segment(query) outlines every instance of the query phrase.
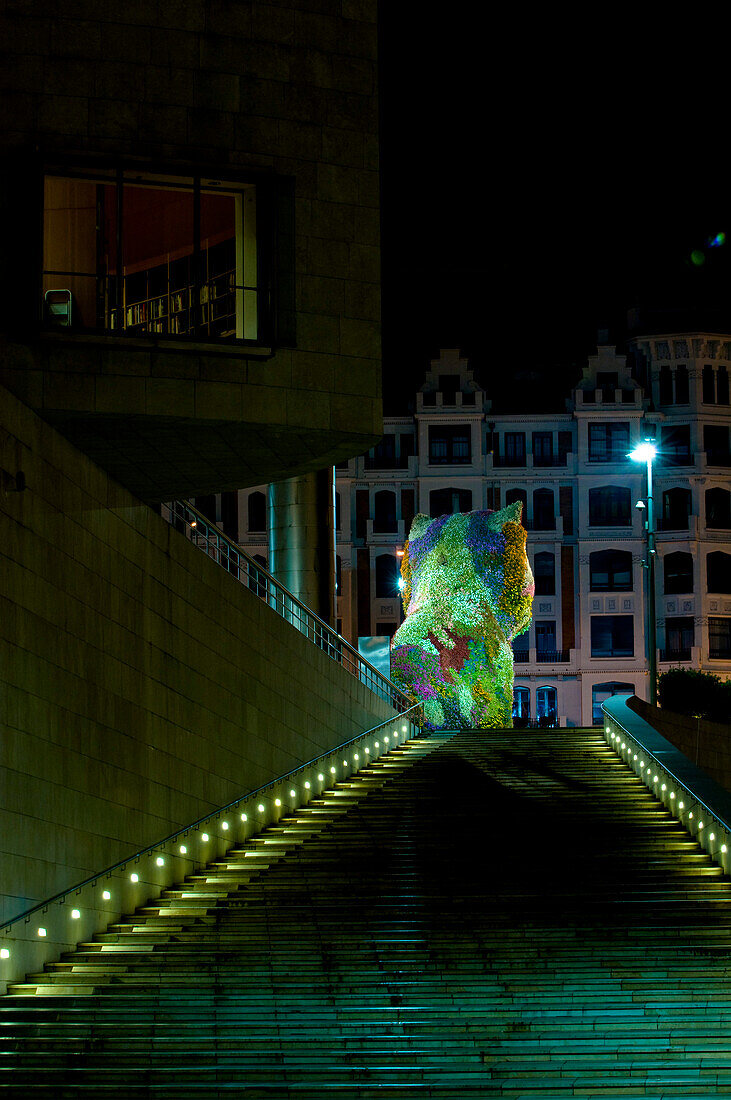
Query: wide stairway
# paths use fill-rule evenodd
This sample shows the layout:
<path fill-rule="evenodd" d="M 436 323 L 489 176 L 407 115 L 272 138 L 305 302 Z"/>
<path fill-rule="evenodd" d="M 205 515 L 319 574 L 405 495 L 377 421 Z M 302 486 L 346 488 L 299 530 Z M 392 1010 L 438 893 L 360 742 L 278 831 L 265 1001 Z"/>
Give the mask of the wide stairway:
<path fill-rule="evenodd" d="M 2 1030 L 0 1091 L 24 1097 L 222 1097 L 271 1098 L 480 1097 L 683 1097 L 731 1095 L 731 890 L 729 881 L 616 756 L 596 731 L 474 731 L 417 740 L 390 754 L 192 878 L 0 999 Z"/>

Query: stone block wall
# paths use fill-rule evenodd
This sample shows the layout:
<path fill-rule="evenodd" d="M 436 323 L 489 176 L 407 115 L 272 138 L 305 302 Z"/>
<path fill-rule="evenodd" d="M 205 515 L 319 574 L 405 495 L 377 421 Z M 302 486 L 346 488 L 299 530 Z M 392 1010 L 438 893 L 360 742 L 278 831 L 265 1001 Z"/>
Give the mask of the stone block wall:
<path fill-rule="evenodd" d="M 7 918 L 229 801 L 387 718 L 393 711 L 144 504 L 126 492 L 35 414 L 0 387 L 0 725 L 0 919 Z"/>
<path fill-rule="evenodd" d="M 196 0 L 114 4 L 106 0 L 75 0 L 65 5 L 36 0 L 11 0 L 0 15 L 0 37 L 5 45 L 4 94 L 0 103 L 0 209 L 6 229 L 5 252 L 10 258 L 0 285 L 0 330 L 11 337 L 0 350 L 0 382 L 63 430 L 100 463 L 106 459 L 101 442 L 84 436 L 82 420 L 89 412 L 115 426 L 127 417 L 193 419 L 212 440 L 198 477 L 190 472 L 192 450 L 206 448 L 205 434 L 180 440 L 188 455 L 187 483 L 137 476 L 129 456 L 147 465 L 155 441 L 128 432 L 114 472 L 137 494 L 156 499 L 236 488 L 331 465 L 370 446 L 381 433 L 379 201 L 375 0 L 291 0 L 269 4 L 255 0 Z M 275 251 L 293 235 L 294 301 L 284 303 L 293 312 L 296 335 L 263 361 L 245 351 L 211 356 L 203 346 L 181 355 L 161 341 L 84 340 L 65 335 L 49 344 L 38 334 L 38 264 L 43 165 L 82 163 L 86 158 L 174 173 L 195 168 L 224 180 L 227 172 L 250 173 L 252 180 L 289 182 L 292 196 L 292 222 L 278 227 L 278 243 L 260 242 Z M 232 444 L 221 423 L 245 425 Z M 106 431 L 108 463 L 114 432 Z M 245 435 L 253 439 L 247 467 Z"/>
<path fill-rule="evenodd" d="M 720 785 L 731 791 L 731 725 L 712 722 L 674 713 L 651 705 L 635 696 L 628 700 L 628 705 L 674 745 L 692 762 L 696 764 Z"/>

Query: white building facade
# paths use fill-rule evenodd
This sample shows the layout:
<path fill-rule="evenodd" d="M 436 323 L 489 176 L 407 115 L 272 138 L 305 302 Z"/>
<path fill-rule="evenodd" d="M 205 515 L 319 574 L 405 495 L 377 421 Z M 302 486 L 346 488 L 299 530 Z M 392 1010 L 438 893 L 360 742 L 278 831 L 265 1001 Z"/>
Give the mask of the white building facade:
<path fill-rule="evenodd" d="M 376 449 L 337 468 L 338 619 L 340 632 L 355 645 L 361 636 L 393 635 L 402 617 L 397 585 L 400 557 L 414 515 L 497 508 L 522 499 L 528 554 L 536 580 L 533 622 L 528 633 L 515 640 L 515 721 L 540 721 L 579 727 L 601 721 L 601 703 L 610 695 L 622 691 L 648 698 L 648 663 L 646 647 L 646 510 L 635 506 L 646 498 L 646 468 L 626 458 L 632 446 L 650 435 L 659 449 L 653 468 L 657 526 L 656 615 L 659 672 L 676 665 L 731 676 L 731 467 L 729 387 L 731 337 L 695 332 L 635 340 L 630 363 L 611 346 L 599 346 L 560 414 L 491 413 L 490 395 L 477 385 L 468 362 L 455 350 L 442 350 L 417 394 L 414 415 L 386 418 L 384 438 Z M 266 561 L 266 486 L 239 494 L 238 540 L 251 553 Z"/>

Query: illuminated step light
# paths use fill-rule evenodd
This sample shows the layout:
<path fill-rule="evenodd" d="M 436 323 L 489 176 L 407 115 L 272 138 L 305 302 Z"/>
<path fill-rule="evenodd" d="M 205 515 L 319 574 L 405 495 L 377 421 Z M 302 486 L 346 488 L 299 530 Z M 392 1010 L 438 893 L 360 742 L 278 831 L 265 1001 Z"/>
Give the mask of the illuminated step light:
<path fill-rule="evenodd" d="M 370 753 L 370 749 L 366 746 L 364 750 L 365 755 L 369 755 Z"/>
<path fill-rule="evenodd" d="M 290 791 L 289 793 L 291 797 L 296 797 L 296 793 L 295 789 L 290 789 Z"/>
<path fill-rule="evenodd" d="M 47 937 L 47 929 L 44 927 L 38 927 L 37 932 L 38 937 L 43 938 Z"/>
<path fill-rule="evenodd" d="M 375 743 L 375 747 L 377 750 L 380 746 L 380 744 L 377 740 Z"/>
<path fill-rule="evenodd" d="M 201 834 L 201 841 L 205 843 L 209 841 L 209 834 L 205 832 Z"/>
<path fill-rule="evenodd" d="M 323 780 L 324 782 L 324 776 L 322 773 L 318 773 L 318 781 L 322 782 Z"/>
<path fill-rule="evenodd" d="M 388 735 L 384 735 L 384 739 L 383 737 L 385 743 L 389 743 L 389 739 Z"/>
<path fill-rule="evenodd" d="M 688 818 L 692 820 L 694 815 L 693 816 L 693 812 L 691 811 L 688 816 L 690 817 Z"/>
<path fill-rule="evenodd" d="M 658 775 L 655 775 L 653 778 L 653 782 L 656 783 L 657 783 L 659 779 Z"/>
<path fill-rule="evenodd" d="M 624 742 L 621 743 L 621 748 L 624 749 L 626 748 L 626 743 Z"/>
<path fill-rule="evenodd" d="M 138 874 L 134 872 L 130 874 L 130 881 L 133 883 L 138 883 L 139 879 L 139 878 Z"/>
<path fill-rule="evenodd" d="M 679 809 L 684 809 L 684 802 L 682 801 L 680 801 L 678 805 L 679 805 Z"/>
<path fill-rule="evenodd" d="M 699 821 L 698 827 L 700 828 L 698 829 L 703 829 L 704 827 L 704 823 L 703 821 Z"/>
<path fill-rule="evenodd" d="M 343 760 L 343 766 L 345 767 L 349 767 L 348 762 L 347 760 Z"/>
<path fill-rule="evenodd" d="M 0 959 L 7 959 L 10 957 L 10 953 L 9 949 L 5 948 L 0 948 Z"/>
<path fill-rule="evenodd" d="M 716 839 L 715 837 L 715 833 L 711 832 L 709 835 L 709 839 L 710 841 L 714 841 Z"/>
<path fill-rule="evenodd" d="M 670 792 L 670 796 L 669 796 L 671 800 L 674 800 L 676 796 L 675 792 Z"/>
<path fill-rule="evenodd" d="M 162 856 L 158 856 L 156 859 L 156 864 L 159 868 L 160 867 L 164 866 L 165 862 L 164 858 Z"/>
<path fill-rule="evenodd" d="M 81 915 L 81 913 L 79 909 L 75 908 L 71 910 L 71 914 L 70 915 L 72 919 L 80 919 Z"/>
<path fill-rule="evenodd" d="M 661 790 L 665 792 L 667 788 L 665 783 L 664 782 L 661 786 Z"/>
<path fill-rule="evenodd" d="M 726 844 L 722 844 L 720 848 L 720 851 L 725 854 L 727 851 L 727 846 Z"/>
<path fill-rule="evenodd" d="M 276 800 L 275 798 L 275 806 L 280 807 L 281 805 L 281 801 L 278 797 Z"/>
<path fill-rule="evenodd" d="M 640 767 L 643 768 L 644 768 L 644 761 L 642 760 L 640 760 Z"/>
<path fill-rule="evenodd" d="M 263 803 L 259 803 L 257 807 L 257 808 L 260 813 L 264 812 L 265 808 Z"/>
<path fill-rule="evenodd" d="M 221 827 L 223 831 L 227 831 L 229 828 L 229 824 L 226 820 L 221 823 Z"/>
<path fill-rule="evenodd" d="M 359 760 L 359 754 L 357 753 L 354 754 L 354 759 L 355 761 Z"/>
<path fill-rule="evenodd" d="M 330 770 L 331 774 L 335 774 L 336 770 L 335 766 L 331 766 Z"/>
<path fill-rule="evenodd" d="M 102 893 L 102 899 L 106 901 L 112 900 L 111 899 L 111 895 L 110 891 L 106 890 L 105 889 Z"/>
<path fill-rule="evenodd" d="M 242 813 L 240 816 L 242 822 L 247 822 L 248 818 L 246 813 Z"/>
<path fill-rule="evenodd" d="M 635 753 L 633 759 L 635 761 L 637 761 L 638 757 L 637 753 L 636 755 Z"/>
<path fill-rule="evenodd" d="M 309 781 L 306 781 L 304 785 L 305 789 L 308 790 L 310 789 L 310 785 L 311 786 Z"/>
<path fill-rule="evenodd" d="M 402 727 L 402 732 L 406 733 L 407 731 L 407 726 L 405 725 L 403 726 Z"/>
<path fill-rule="evenodd" d="M 179 851 L 181 855 L 183 855 L 187 854 L 187 846 L 183 844 L 181 844 L 179 848 Z"/>

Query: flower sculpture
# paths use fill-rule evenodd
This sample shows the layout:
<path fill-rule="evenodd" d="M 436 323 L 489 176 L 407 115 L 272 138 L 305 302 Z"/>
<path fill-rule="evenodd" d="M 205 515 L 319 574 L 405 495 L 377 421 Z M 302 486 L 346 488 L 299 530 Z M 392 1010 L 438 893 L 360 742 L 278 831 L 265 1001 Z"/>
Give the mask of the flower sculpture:
<path fill-rule="evenodd" d="M 403 597 L 406 618 L 392 642 L 391 674 L 393 681 L 423 704 L 426 728 L 436 729 L 507 727 L 512 726 L 513 638 L 529 629 L 534 586 L 525 548 L 526 534 L 520 523 L 522 505 L 518 502 L 497 512 L 483 511 L 442 516 L 433 520 L 421 514 L 414 519 L 402 559 Z"/>

